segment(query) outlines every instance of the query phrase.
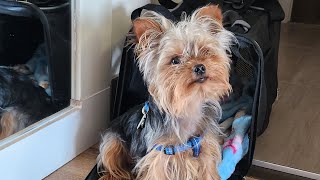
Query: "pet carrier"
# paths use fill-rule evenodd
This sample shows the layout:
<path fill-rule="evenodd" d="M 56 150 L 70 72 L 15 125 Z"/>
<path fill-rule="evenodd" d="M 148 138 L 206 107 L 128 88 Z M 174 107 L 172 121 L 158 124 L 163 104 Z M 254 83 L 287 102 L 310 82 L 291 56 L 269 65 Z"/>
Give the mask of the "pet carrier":
<path fill-rule="evenodd" d="M 252 120 L 249 132 L 249 151 L 239 163 L 230 179 L 242 179 L 247 173 L 252 163 L 256 137 L 257 135 L 262 133 L 267 126 L 272 104 L 275 100 L 277 89 L 277 59 L 280 29 L 280 21 L 284 18 L 284 14 L 278 2 L 274 1 L 263 2 L 259 1 L 255 2 L 251 1 L 234 2 L 220 1 L 199 1 L 185 0 L 179 4 L 169 0 L 159 0 L 160 5 L 149 4 L 136 10 L 132 13 L 131 18 L 133 20 L 140 16 L 142 10 L 149 10 L 156 11 L 172 21 L 177 21 L 180 17 L 182 12 L 190 14 L 196 9 L 211 2 L 219 5 L 223 9 L 224 17 L 224 21 L 232 21 L 229 24 L 225 22 L 225 28 L 235 33 L 237 42 L 231 49 L 232 53 L 232 61 L 230 82 L 235 90 L 230 96 L 234 96 L 245 93 L 251 97 L 250 111 L 246 112 L 252 116 Z M 123 50 L 119 76 L 114 91 L 114 100 L 112 108 L 112 119 L 116 118 L 134 106 L 145 102 L 148 97 L 148 92 L 136 63 L 134 54 L 133 47 L 125 46 Z M 98 179 L 97 167 L 95 166 L 87 177 L 87 179 Z M 242 20 L 245 23 L 233 23 L 238 20 Z M 227 17 L 236 13 L 235 17 Z"/>
<path fill-rule="evenodd" d="M 49 83 L 47 93 L 51 96 L 52 100 L 57 107 L 57 109 L 61 109 L 69 105 L 71 90 L 71 31 L 70 4 L 68 0 L 60 0 L 56 1 L 48 0 L 44 1 L 36 0 L 28 2 L 26 1 L 16 1 L 0 0 L 0 65 L 12 67 L 16 65 L 29 63 L 30 67 L 35 67 L 35 64 L 41 62 L 47 68 L 45 76 L 47 76 Z"/>
<path fill-rule="evenodd" d="M 284 13 L 278 1 L 274 0 L 265 1 L 261 0 L 202 0 L 198 1 L 188 0 L 184 0 L 179 4 L 169 0 L 159 0 L 159 3 L 170 10 L 175 17 L 179 18 L 182 12 L 189 14 L 196 9 L 209 3 L 218 4 L 222 8 L 224 15 L 224 22 L 225 28 L 235 33 L 240 34 L 252 40 L 257 42 L 262 50 L 265 64 L 265 79 L 267 87 L 267 92 L 266 99 L 267 103 L 265 111 L 259 116 L 263 117 L 258 121 L 257 134 L 260 135 L 264 132 L 268 125 L 272 106 L 277 96 L 278 90 L 278 80 L 277 76 L 278 60 L 278 54 L 280 35 L 280 30 L 281 22 L 284 18 Z"/>

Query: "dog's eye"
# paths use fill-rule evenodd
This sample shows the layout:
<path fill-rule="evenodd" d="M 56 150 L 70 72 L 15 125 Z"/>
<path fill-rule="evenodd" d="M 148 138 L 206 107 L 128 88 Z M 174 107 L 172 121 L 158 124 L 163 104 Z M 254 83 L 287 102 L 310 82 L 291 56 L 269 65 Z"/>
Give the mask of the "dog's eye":
<path fill-rule="evenodd" d="M 181 59 L 180 61 L 179 57 L 175 56 L 177 57 L 172 58 L 171 63 L 171 64 L 176 65 L 181 63 Z"/>

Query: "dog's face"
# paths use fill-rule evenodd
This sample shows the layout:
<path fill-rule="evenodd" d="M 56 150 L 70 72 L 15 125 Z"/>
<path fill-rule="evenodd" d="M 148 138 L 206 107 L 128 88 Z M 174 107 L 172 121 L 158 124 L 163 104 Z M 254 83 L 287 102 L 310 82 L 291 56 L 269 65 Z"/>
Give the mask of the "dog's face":
<path fill-rule="evenodd" d="M 136 40 L 136 52 L 138 56 L 138 64 L 141 71 L 148 86 L 149 91 L 158 107 L 163 111 L 177 117 L 183 117 L 188 116 L 200 108 L 206 101 L 217 101 L 223 96 L 229 93 L 231 87 L 229 83 L 229 64 L 230 60 L 227 53 L 233 37 L 231 33 L 225 30 L 222 25 L 222 17 L 221 10 L 216 6 L 210 5 L 195 11 L 191 17 L 184 17 L 183 20 L 175 24 L 158 14 L 153 12 L 147 12 L 141 17 L 135 20 L 133 23 Z"/>

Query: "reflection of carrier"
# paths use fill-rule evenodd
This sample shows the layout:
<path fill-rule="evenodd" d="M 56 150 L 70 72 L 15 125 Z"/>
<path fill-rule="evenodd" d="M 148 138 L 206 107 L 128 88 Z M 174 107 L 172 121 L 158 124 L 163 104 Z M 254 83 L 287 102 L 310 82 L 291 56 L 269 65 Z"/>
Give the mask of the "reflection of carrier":
<path fill-rule="evenodd" d="M 23 73 L 30 73 L 31 78 L 42 87 L 46 89 L 47 93 L 51 98 L 57 109 L 61 109 L 69 105 L 71 90 L 71 47 L 70 36 L 71 32 L 70 4 L 68 0 L 48 0 L 44 1 L 38 0 L 31 0 L 27 2 L 5 1 L 1 0 L 0 3 L 0 66 L 5 66 L 14 68 Z"/>

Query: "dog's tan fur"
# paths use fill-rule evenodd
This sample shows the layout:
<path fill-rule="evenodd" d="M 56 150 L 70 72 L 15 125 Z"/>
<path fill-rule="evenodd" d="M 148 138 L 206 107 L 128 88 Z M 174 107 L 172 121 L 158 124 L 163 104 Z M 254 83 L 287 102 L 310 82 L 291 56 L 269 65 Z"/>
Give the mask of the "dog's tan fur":
<path fill-rule="evenodd" d="M 14 115 L 10 112 L 4 112 L 2 115 L 0 122 L 0 140 L 1 140 L 15 133 L 17 128 L 16 119 L 15 121 Z"/>
<path fill-rule="evenodd" d="M 220 178 L 217 171 L 216 167 L 221 158 L 220 146 L 217 140 L 217 136 L 213 134 L 207 133 L 202 142 L 201 145 L 202 146 L 200 156 L 197 158 L 193 157 L 193 152 L 191 149 L 185 152 L 183 152 L 173 155 L 167 155 L 154 150 L 149 153 L 145 156 L 138 162 L 136 171 L 138 172 L 137 179 L 160 180 L 178 180 L 182 179 L 187 180 L 216 180 Z M 159 144 L 170 144 L 167 139 L 163 139 L 165 140 L 159 142 Z"/>
<path fill-rule="evenodd" d="M 223 28 L 221 11 L 217 6 L 209 5 L 197 10 L 189 17 L 182 17 L 182 21 L 174 23 L 154 12 L 147 12 L 133 22 L 134 40 L 139 68 L 148 87 L 148 90 L 160 112 L 167 114 L 164 121 L 168 122 L 167 128 L 171 130 L 165 134 L 160 134 L 163 129 L 153 133 L 158 133 L 152 143 L 167 146 L 185 143 L 189 138 L 201 134 L 205 134 L 201 144 L 201 152 L 199 157 L 194 157 L 192 149 L 172 155 L 167 155 L 148 146 L 148 152 L 145 156 L 135 160 L 135 165 L 132 172 L 136 179 L 159 180 L 216 180 L 220 178 L 216 168 L 221 159 L 221 152 L 218 137 L 219 129 L 216 121 L 221 113 L 217 112 L 220 107 L 218 102 L 223 96 L 228 95 L 231 90 L 229 79 L 230 60 L 227 53 L 234 35 Z M 129 169 L 122 168 L 118 161 L 125 161 L 122 157 L 128 157 L 128 153 L 124 150 L 123 142 L 108 132 L 103 139 L 99 164 L 104 167 L 106 179 L 118 178 L 123 179 L 131 177 Z M 193 72 L 193 68 L 201 63 L 206 67 L 205 82 L 198 83 L 198 75 Z M 177 57 L 182 62 L 178 64 L 172 64 L 172 60 Z"/>
<path fill-rule="evenodd" d="M 109 139 L 108 143 L 104 144 L 101 144 L 100 149 L 100 151 L 105 153 L 99 155 L 98 159 L 102 161 L 97 163 L 103 163 L 105 166 L 105 171 L 106 171 L 101 179 L 112 180 L 130 180 L 131 178 L 131 173 L 129 167 L 131 163 L 131 160 L 129 155 L 125 147 L 121 138 L 114 134 L 110 134 L 110 136 L 106 137 L 104 137 Z"/>

